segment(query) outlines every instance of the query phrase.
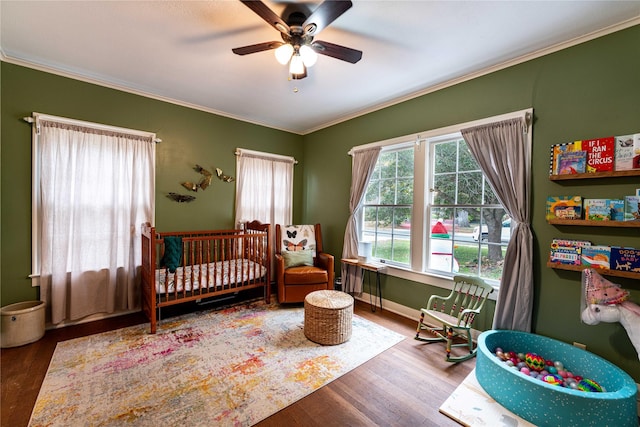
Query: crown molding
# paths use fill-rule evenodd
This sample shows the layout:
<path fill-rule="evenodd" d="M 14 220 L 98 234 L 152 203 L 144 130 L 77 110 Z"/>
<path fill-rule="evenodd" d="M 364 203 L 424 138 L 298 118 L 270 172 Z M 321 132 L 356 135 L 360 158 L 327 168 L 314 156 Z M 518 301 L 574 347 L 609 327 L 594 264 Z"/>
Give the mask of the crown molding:
<path fill-rule="evenodd" d="M 487 68 L 436 84 L 410 94 L 377 104 L 342 117 L 302 131 L 295 131 L 290 129 L 275 127 L 267 123 L 251 120 L 222 111 L 158 95 L 120 84 L 115 83 L 45 64 L 9 56 L 0 47 L 0 60 L 6 62 L 49 73 L 149 98 L 201 111 L 236 120 L 303 136 L 347 121 L 392 106 L 477 78 L 498 71 L 596 39 L 640 24 L 640 15 L 610 26 L 534 52 L 501 63 Z"/>
<path fill-rule="evenodd" d="M 228 118 L 286 132 L 303 135 L 301 133 L 288 129 L 275 127 L 269 124 L 251 120 L 222 111 L 183 101 L 155 94 L 121 84 L 111 82 L 97 78 L 45 64 L 14 57 L 7 55 L 0 47 L 0 61 L 9 63 L 20 66 L 79 81 L 136 95 L 184 107 L 209 113 Z"/>
<path fill-rule="evenodd" d="M 339 119 L 305 131 L 304 134 L 308 134 L 373 112 L 405 102 L 476 78 L 523 63 L 544 56 L 605 36 L 640 24 L 640 16 L 635 17 L 617 24 L 575 38 L 501 63 L 496 65 L 443 82 L 413 93 L 378 104 L 370 108 L 359 111 L 351 115 L 344 116 Z"/>

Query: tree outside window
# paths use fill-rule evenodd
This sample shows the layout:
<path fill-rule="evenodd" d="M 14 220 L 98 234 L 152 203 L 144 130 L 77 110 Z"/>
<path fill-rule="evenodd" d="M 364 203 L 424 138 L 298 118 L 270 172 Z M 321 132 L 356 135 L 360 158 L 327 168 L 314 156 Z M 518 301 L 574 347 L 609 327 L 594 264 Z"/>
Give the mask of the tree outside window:
<path fill-rule="evenodd" d="M 477 275 L 489 279 L 499 280 L 502 273 L 502 263 L 510 235 L 510 221 L 501 205 L 462 138 L 458 136 L 453 138 L 429 144 L 433 155 L 431 165 L 431 202 L 427 207 L 433 225 L 439 221 L 449 225 L 450 233 L 449 239 L 458 268 L 461 273 Z M 442 245 L 442 237 L 431 233 L 430 246 Z M 453 264 L 450 271 L 454 271 Z"/>
<path fill-rule="evenodd" d="M 364 217 L 362 237 L 361 241 L 371 243 L 372 257 L 400 264 L 409 264 L 411 211 L 413 202 L 414 158 L 414 152 L 413 147 L 386 151 L 381 153 L 366 192 L 363 213 Z"/>
<path fill-rule="evenodd" d="M 392 264 L 416 270 L 450 274 L 460 273 L 475 275 L 499 282 L 502 272 L 504 255 L 510 238 L 510 220 L 484 176 L 460 134 L 447 137 L 424 142 L 425 150 L 415 150 L 415 144 L 405 144 L 383 149 L 367 189 L 362 212 L 361 241 L 370 245 L 373 258 Z M 418 241 L 411 241 L 413 213 L 417 209 L 424 210 L 425 215 L 424 236 Z M 426 177 L 414 176 L 415 155 L 425 155 Z M 424 188 L 426 206 L 414 206 L 414 188 Z M 424 254 L 424 266 L 415 267 L 411 265 L 411 251 L 417 251 Z"/>

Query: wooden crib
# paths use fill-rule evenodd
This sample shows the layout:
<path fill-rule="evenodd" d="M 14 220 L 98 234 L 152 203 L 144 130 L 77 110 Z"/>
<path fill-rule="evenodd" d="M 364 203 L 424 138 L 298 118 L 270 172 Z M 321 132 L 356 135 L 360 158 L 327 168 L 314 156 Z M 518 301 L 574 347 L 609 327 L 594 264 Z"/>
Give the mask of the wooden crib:
<path fill-rule="evenodd" d="M 270 296 L 271 242 L 271 226 L 257 221 L 245 223 L 245 229 L 216 230 L 181 232 L 169 232 L 159 233 L 148 223 L 142 225 L 142 264 L 141 268 L 142 310 L 150 321 L 150 332 L 155 334 L 161 308 L 173 305 L 260 287 L 264 287 L 265 302 L 269 303 Z"/>

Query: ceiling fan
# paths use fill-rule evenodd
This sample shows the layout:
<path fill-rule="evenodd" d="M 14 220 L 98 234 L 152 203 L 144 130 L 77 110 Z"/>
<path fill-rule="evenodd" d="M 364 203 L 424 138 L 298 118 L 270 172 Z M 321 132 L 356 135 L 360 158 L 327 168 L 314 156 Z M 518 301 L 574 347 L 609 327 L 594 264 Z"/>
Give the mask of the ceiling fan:
<path fill-rule="evenodd" d="M 289 64 L 289 71 L 292 79 L 301 79 L 307 77 L 307 67 L 313 66 L 317 59 L 317 53 L 355 64 L 361 59 L 362 55 L 361 51 L 320 40 L 314 40 L 314 36 L 324 29 L 345 12 L 352 6 L 352 2 L 348 0 L 328 0 L 323 2 L 307 17 L 303 12 L 294 12 L 290 14 L 286 21 L 273 12 L 269 7 L 259 0 L 239 0 L 279 32 L 283 41 L 272 41 L 231 49 L 235 54 L 244 55 L 275 49 L 276 60 L 284 65 Z"/>

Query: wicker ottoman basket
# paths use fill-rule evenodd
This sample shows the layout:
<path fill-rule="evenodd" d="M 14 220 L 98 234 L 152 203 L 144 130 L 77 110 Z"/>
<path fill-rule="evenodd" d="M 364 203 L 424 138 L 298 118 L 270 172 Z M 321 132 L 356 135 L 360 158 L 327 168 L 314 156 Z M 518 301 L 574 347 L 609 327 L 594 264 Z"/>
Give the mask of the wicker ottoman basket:
<path fill-rule="evenodd" d="M 353 306 L 354 300 L 352 296 L 344 292 L 331 290 L 313 291 L 305 297 L 304 304 L 304 332 L 306 337 L 312 341 L 324 345 L 334 345 L 343 343 L 350 339 L 352 332 L 352 326 Z"/>

